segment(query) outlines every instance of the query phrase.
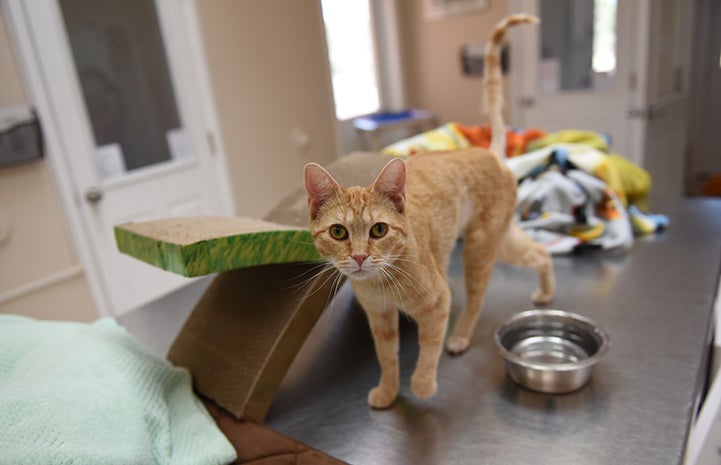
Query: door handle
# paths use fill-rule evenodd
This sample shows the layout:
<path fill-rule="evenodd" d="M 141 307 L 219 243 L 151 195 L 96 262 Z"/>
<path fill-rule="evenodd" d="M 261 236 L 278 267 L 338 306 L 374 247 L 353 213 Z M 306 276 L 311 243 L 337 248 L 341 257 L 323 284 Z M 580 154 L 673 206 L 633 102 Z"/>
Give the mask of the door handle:
<path fill-rule="evenodd" d="M 631 108 L 627 110 L 627 117 L 630 118 L 640 118 L 647 119 L 649 116 L 649 112 L 647 109 L 635 108 Z"/>
<path fill-rule="evenodd" d="M 666 113 L 665 106 L 653 105 L 652 105 L 649 110 L 649 119 L 659 118 L 664 116 Z"/>
<path fill-rule="evenodd" d="M 85 198 L 89 203 L 94 204 L 98 203 L 102 199 L 103 195 L 103 190 L 98 187 L 93 186 L 87 189 L 85 193 Z"/>
<path fill-rule="evenodd" d="M 524 97 L 520 99 L 520 104 L 521 108 L 525 108 L 526 109 L 531 108 L 536 105 L 535 104 L 535 99 L 532 97 Z"/>
<path fill-rule="evenodd" d="M 666 113 L 667 104 L 655 104 L 649 106 L 645 108 L 631 108 L 627 110 L 627 118 L 641 118 L 649 120 L 663 117 Z"/>

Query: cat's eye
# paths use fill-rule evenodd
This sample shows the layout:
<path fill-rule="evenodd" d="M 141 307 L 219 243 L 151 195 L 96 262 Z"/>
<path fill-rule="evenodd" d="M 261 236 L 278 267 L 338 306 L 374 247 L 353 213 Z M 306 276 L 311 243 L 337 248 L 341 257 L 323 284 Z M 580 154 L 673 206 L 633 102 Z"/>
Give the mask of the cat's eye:
<path fill-rule="evenodd" d="M 331 226 L 329 231 L 332 238 L 333 238 L 337 240 L 344 240 L 348 238 L 348 232 L 346 228 L 341 225 L 337 224 L 332 226 Z"/>
<path fill-rule="evenodd" d="M 373 238 L 380 238 L 384 236 L 385 236 L 388 231 L 388 227 L 387 224 L 383 223 L 377 223 L 372 226 L 372 227 L 370 231 L 370 236 Z"/>

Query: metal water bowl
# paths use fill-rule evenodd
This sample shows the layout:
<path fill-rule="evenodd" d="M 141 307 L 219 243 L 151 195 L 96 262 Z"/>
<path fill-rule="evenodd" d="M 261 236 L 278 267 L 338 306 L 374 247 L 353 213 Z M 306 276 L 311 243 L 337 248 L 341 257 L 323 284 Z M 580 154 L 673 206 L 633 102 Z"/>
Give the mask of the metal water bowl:
<path fill-rule="evenodd" d="M 609 337 L 605 331 L 587 318 L 569 312 L 558 310 L 530 310 L 515 315 L 496 330 L 495 341 L 498 350 L 505 359 L 508 373 L 511 379 L 518 384 L 529 389 L 545 393 L 564 393 L 578 390 L 589 382 L 593 366 L 605 356 L 609 348 Z"/>

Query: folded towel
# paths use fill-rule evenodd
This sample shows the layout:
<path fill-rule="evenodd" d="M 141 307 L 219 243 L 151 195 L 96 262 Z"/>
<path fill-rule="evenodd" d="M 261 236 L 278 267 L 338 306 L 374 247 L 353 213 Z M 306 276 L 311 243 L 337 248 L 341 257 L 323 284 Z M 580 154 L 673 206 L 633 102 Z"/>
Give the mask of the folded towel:
<path fill-rule="evenodd" d="M 0 315 L 0 464 L 225 464 L 235 460 L 235 451 L 192 391 L 189 372 L 151 354 L 112 319 L 102 319 L 92 324 L 41 321 L 10 315 Z"/>

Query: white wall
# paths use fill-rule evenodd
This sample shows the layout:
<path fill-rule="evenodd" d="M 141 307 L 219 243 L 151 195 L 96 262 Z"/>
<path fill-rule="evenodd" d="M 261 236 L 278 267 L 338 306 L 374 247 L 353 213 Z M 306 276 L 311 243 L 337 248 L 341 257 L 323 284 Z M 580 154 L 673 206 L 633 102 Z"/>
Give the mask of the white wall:
<path fill-rule="evenodd" d="M 324 163 L 336 158 L 336 145 L 331 87 L 321 9 L 319 0 L 274 0 L 252 1 L 217 0 L 210 2 L 198 2 L 198 6 L 208 59 L 212 84 L 215 93 L 238 215 L 261 217 L 295 187 L 302 185 L 302 167 L 309 161 Z M 308 136 L 308 145 L 304 147 L 296 144 L 296 138 Z"/>
<path fill-rule="evenodd" d="M 462 45 L 471 42 L 484 42 L 493 26 L 508 14 L 508 0 L 490 0 L 488 9 L 429 21 L 424 14 L 424 1 L 412 0 L 399 0 L 398 14 L 401 19 L 401 46 L 404 63 L 404 75 L 406 86 L 407 100 L 410 106 L 430 110 L 441 123 L 454 121 L 466 124 L 482 124 L 488 121 L 482 110 L 482 97 L 481 80 L 479 76 L 467 77 L 461 73 L 460 52 Z M 505 95 L 508 102 L 510 80 L 505 79 Z"/>

